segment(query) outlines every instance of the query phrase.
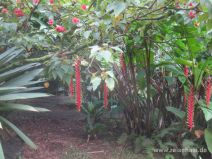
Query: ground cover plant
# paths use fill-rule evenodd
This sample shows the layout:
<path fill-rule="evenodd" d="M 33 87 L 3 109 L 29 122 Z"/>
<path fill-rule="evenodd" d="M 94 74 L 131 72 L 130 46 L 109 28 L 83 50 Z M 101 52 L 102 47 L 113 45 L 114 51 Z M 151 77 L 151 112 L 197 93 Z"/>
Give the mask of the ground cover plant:
<path fill-rule="evenodd" d="M 118 143 L 125 146 L 134 153 L 145 153 L 148 158 L 155 158 L 155 149 L 170 150 L 162 154 L 164 158 L 174 158 L 173 149 L 193 148 L 197 150 L 204 148 L 205 152 L 193 152 L 187 151 L 176 154 L 185 158 L 210 158 L 212 151 L 212 106 L 211 102 L 212 62 L 211 53 L 212 17 L 212 2 L 208 0 L 104 0 L 61 0 L 32 0 L 28 1 L 22 0 L 0 0 L 1 16 L 0 20 L 1 50 L 0 59 L 2 63 L 1 73 L 18 66 L 23 65 L 27 67 L 21 74 L 36 67 L 42 68 L 42 72 L 36 77 L 39 81 L 43 79 L 56 82 L 64 93 L 69 96 L 71 101 L 75 101 L 76 110 L 80 113 L 84 113 L 86 120 L 87 143 L 99 137 L 104 130 L 104 120 L 109 120 L 115 116 L 121 118 L 123 126 L 119 135 Z M 4 58 L 4 51 L 12 49 L 19 49 Z M 25 86 L 26 84 L 20 85 L 14 74 L 11 78 L 15 81 L 14 87 Z M 8 92 L 9 88 L 4 88 L 5 78 L 0 84 L 2 91 Z M 22 53 L 21 57 L 15 62 L 9 62 L 17 56 Z M 48 89 L 48 82 L 43 86 Z M 29 95 L 23 94 L 24 98 Z M 26 72 L 29 77 L 30 72 Z"/>

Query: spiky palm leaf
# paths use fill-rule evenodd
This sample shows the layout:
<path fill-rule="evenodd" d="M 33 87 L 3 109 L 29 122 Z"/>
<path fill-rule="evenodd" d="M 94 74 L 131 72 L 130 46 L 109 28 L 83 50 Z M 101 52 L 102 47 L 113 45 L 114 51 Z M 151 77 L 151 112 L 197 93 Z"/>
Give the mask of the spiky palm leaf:
<path fill-rule="evenodd" d="M 35 112 L 48 111 L 47 109 L 34 107 L 29 105 L 19 104 L 15 103 L 14 100 L 23 99 L 42 97 L 49 96 L 44 93 L 31 93 L 35 90 L 41 89 L 41 87 L 33 87 L 31 85 L 42 81 L 33 81 L 33 79 L 41 73 L 42 69 L 40 68 L 41 64 L 39 63 L 28 63 L 24 64 L 24 53 L 23 49 L 19 49 L 14 47 L 8 49 L 4 52 L 0 54 L 0 125 L 1 125 L 0 129 L 3 131 L 4 126 L 8 127 L 17 133 L 18 136 L 28 145 L 32 148 L 36 150 L 36 145 L 19 129 L 12 123 L 5 118 L 6 117 L 1 116 L 2 112 L 9 111 L 33 111 Z M 2 147 L 0 142 L 0 159 L 4 159 L 4 155 Z"/>

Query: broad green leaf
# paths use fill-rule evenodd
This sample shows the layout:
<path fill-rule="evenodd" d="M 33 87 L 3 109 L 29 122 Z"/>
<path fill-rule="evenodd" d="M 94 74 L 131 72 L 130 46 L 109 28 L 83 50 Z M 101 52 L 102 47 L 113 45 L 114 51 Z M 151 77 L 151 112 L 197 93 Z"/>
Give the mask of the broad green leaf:
<path fill-rule="evenodd" d="M 93 88 L 94 91 L 97 89 L 101 82 L 101 78 L 99 77 L 95 77 L 91 79 L 91 81 Z"/>
<path fill-rule="evenodd" d="M 17 48 L 15 47 L 13 47 L 9 49 L 3 53 L 0 54 L 0 62 L 4 60 L 5 58 L 6 57 L 13 53 Z M 23 51 L 22 49 L 21 52 Z"/>
<path fill-rule="evenodd" d="M 123 1 L 116 1 L 115 4 L 114 2 L 112 6 L 111 6 L 114 11 L 114 13 L 116 17 L 120 15 L 127 7 L 127 4 Z"/>
<path fill-rule="evenodd" d="M 114 89 L 115 83 L 114 79 L 112 78 L 107 78 L 105 81 L 107 85 L 108 88 L 112 91 Z"/>
<path fill-rule="evenodd" d="M 192 61 L 179 58 L 176 58 L 175 61 L 180 64 L 188 66 L 192 66 L 193 62 Z"/>
<path fill-rule="evenodd" d="M 0 101 L 2 101 L 15 100 L 20 99 L 27 99 L 32 98 L 45 97 L 50 96 L 50 95 L 43 93 L 18 93 L 16 94 L 12 94 L 4 95 L 0 96 Z"/>
<path fill-rule="evenodd" d="M 33 143 L 29 137 L 28 137 L 19 129 L 12 123 L 5 118 L 1 116 L 0 115 L 0 120 L 3 124 L 4 123 L 14 131 L 15 131 L 18 136 L 29 146 L 33 149 L 37 149 L 37 146 Z"/>
<path fill-rule="evenodd" d="M 87 40 L 92 32 L 90 29 L 89 31 L 85 31 L 83 35 Z"/>
<path fill-rule="evenodd" d="M 26 85 L 31 81 L 38 75 L 40 74 L 43 69 L 37 69 L 30 71 L 26 72 L 23 74 L 17 77 L 12 79 L 12 80 L 6 82 L 3 86 L 11 86 L 9 87 L 18 86 L 22 86 Z"/>
<path fill-rule="evenodd" d="M 186 81 L 188 79 L 184 76 L 179 76 L 178 78 L 183 85 Z"/>
<path fill-rule="evenodd" d="M 37 63 L 29 63 L 31 64 L 27 64 L 23 66 L 18 67 L 14 69 L 8 71 L 1 74 L 0 75 L 0 82 L 8 79 L 9 78 L 14 77 L 20 74 L 20 73 L 24 73 L 23 72 L 38 66 L 41 64 Z"/>
<path fill-rule="evenodd" d="M 5 104 L 0 104 L 0 111 L 11 111 L 15 110 L 26 111 L 30 111 L 39 112 L 50 111 L 44 108 L 38 108 L 28 105 L 23 104 L 7 103 L 3 103 Z"/>
<path fill-rule="evenodd" d="M 210 129 L 205 129 L 204 133 L 205 135 L 205 139 L 208 149 L 210 152 L 211 154 L 212 152 L 212 130 Z"/>
<path fill-rule="evenodd" d="M 207 107 L 204 101 L 203 103 L 203 100 L 201 100 L 197 103 L 199 103 L 204 114 L 205 120 L 208 121 L 212 119 L 212 103 L 210 103 L 209 107 Z"/>
<path fill-rule="evenodd" d="M 1 142 L 0 143 L 0 159 L 5 159 L 4 154 L 4 153 Z"/>
<path fill-rule="evenodd" d="M 112 49 L 121 53 L 122 52 L 124 52 L 118 47 L 111 47 Z"/>
<path fill-rule="evenodd" d="M 106 72 L 111 78 L 115 78 L 114 73 L 112 71 L 108 71 Z"/>
<path fill-rule="evenodd" d="M 166 110 L 172 113 L 176 116 L 180 118 L 181 120 L 185 117 L 186 113 L 182 111 L 181 110 L 174 107 L 168 106 L 170 107 L 166 107 Z"/>
<path fill-rule="evenodd" d="M 199 69 L 200 68 L 194 67 L 194 83 L 196 88 L 199 88 L 200 84 L 201 84 L 202 78 L 204 71 Z"/>
<path fill-rule="evenodd" d="M 100 52 L 101 56 L 108 62 L 111 62 L 112 58 L 112 56 L 111 52 L 107 50 L 104 50 Z"/>
<path fill-rule="evenodd" d="M 11 92 L 18 90 L 23 90 L 27 88 L 25 87 L 0 87 L 0 94 L 5 93 L 3 94 Z"/>

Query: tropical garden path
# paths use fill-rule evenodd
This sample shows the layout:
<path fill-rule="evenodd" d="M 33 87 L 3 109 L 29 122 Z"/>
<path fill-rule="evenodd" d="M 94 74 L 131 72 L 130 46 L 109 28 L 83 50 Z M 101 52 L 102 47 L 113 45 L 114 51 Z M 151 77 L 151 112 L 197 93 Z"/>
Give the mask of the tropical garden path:
<path fill-rule="evenodd" d="M 25 159 L 63 159 L 67 151 L 70 151 L 70 147 L 72 146 L 79 152 L 83 152 L 89 155 L 93 159 L 108 159 L 108 154 L 114 151 L 115 146 L 115 142 L 110 142 L 110 143 L 103 138 L 99 137 L 99 138 L 95 140 L 91 140 L 87 145 L 86 141 L 86 137 L 84 129 L 84 116 L 76 111 L 73 104 L 71 104 L 69 97 L 60 97 L 52 97 L 21 101 L 21 103 L 29 104 L 34 106 L 46 108 L 52 111 L 49 112 L 41 113 L 33 113 L 29 112 L 25 113 L 21 112 L 14 112 L 8 116 L 12 122 L 13 122 L 35 142 L 38 147 L 38 150 L 32 150 L 25 145 L 15 136 L 11 139 L 7 140 L 5 148 L 6 150 L 7 159 L 13 159 L 16 153 L 22 153 Z M 20 151 L 22 152 L 17 152 L 17 150 Z"/>

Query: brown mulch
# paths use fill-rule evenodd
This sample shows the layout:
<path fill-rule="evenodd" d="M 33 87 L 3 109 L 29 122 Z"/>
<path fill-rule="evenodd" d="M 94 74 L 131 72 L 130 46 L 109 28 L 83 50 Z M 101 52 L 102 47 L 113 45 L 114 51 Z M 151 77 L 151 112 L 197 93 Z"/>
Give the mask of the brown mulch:
<path fill-rule="evenodd" d="M 87 137 L 86 137 L 84 128 L 85 120 L 84 122 L 85 117 L 80 113 L 75 110 L 74 106 L 65 102 L 64 97 L 62 99 L 59 97 L 51 97 L 48 99 L 42 99 L 24 101 L 24 103 L 46 108 L 52 111 L 51 112 L 39 113 L 33 113 L 29 112 L 25 113 L 20 112 L 16 113 L 12 113 L 9 118 L 13 122 L 35 142 L 38 147 L 38 150 L 31 150 L 28 146 L 24 145 L 23 148 L 23 153 L 24 159 L 63 159 L 65 152 L 69 150 L 70 146 L 73 146 L 80 150 L 87 152 L 92 159 L 108 159 L 108 154 L 113 151 L 116 146 L 115 142 L 110 142 L 105 140 L 103 136 L 95 140 L 91 140 L 87 145 L 86 141 Z"/>

